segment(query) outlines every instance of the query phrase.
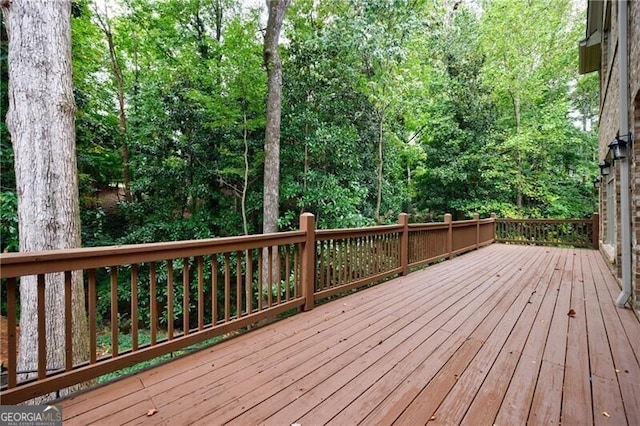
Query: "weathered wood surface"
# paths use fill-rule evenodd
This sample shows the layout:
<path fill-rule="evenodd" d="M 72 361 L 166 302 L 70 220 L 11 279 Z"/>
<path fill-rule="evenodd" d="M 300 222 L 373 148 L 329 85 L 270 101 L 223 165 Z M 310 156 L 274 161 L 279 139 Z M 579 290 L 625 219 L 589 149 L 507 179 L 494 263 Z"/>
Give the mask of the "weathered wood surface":
<path fill-rule="evenodd" d="M 640 424 L 640 324 L 630 310 L 615 308 L 613 301 L 619 290 L 598 252 L 593 250 L 516 246 L 496 244 L 377 286 L 229 340 L 221 344 L 62 402 L 65 424 L 235 424 L 300 425 L 447 424 L 490 425 L 517 424 Z M 148 410 L 158 410 L 148 418 Z"/>

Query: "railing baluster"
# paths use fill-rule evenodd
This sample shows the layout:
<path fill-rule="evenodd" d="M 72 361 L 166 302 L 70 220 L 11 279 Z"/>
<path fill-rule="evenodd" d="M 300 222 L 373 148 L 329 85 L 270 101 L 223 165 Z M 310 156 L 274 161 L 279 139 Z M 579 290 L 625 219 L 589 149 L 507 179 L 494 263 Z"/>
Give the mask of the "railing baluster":
<path fill-rule="evenodd" d="M 268 248 L 268 261 L 267 266 L 268 264 L 267 277 L 267 297 L 268 307 L 272 307 L 272 301 L 273 279 L 273 250 L 270 245 Z"/>
<path fill-rule="evenodd" d="M 134 263 L 131 267 L 131 328 L 132 350 L 134 351 L 138 350 L 139 343 L 138 340 L 138 265 Z"/>
<path fill-rule="evenodd" d="M 381 252 L 382 258 L 382 271 L 386 271 L 388 269 L 389 263 L 388 245 L 389 243 L 389 235 L 384 235 L 382 236 L 381 237 L 381 242 L 382 248 Z"/>
<path fill-rule="evenodd" d="M 167 262 L 167 326 L 168 340 L 173 340 L 174 336 L 174 320 L 175 322 L 174 314 L 174 279 L 173 262 L 170 258 Z"/>
<path fill-rule="evenodd" d="M 230 267 L 230 260 L 228 252 L 224 254 L 225 270 L 225 296 L 224 300 L 225 312 L 224 318 L 226 323 L 230 321 L 230 274 L 231 276 Z"/>
<path fill-rule="evenodd" d="M 253 272 L 253 261 L 252 250 L 247 250 L 245 255 L 246 267 L 245 285 L 246 299 L 246 309 L 247 315 L 251 314 L 253 310 L 252 303 L 252 294 Z"/>
<path fill-rule="evenodd" d="M 258 281 L 257 279 L 258 293 L 257 301 L 258 307 L 258 311 L 261 311 L 263 308 L 263 266 L 264 262 L 263 257 L 263 250 L 259 249 L 257 250 L 258 258 Z"/>
<path fill-rule="evenodd" d="M 149 292 L 150 314 L 150 345 L 154 346 L 157 342 L 157 327 L 158 321 L 157 304 L 156 289 L 157 283 L 156 262 L 150 262 L 150 288 Z M 168 260 L 168 262 L 172 262 L 172 260 Z"/>
<path fill-rule="evenodd" d="M 373 271 L 375 270 L 375 252 L 374 241 L 372 236 L 368 236 L 367 239 L 368 255 L 366 260 L 367 262 L 367 268 L 365 276 L 366 277 L 373 275 Z"/>
<path fill-rule="evenodd" d="M 384 271 L 385 269 L 385 245 L 386 235 L 378 235 L 377 238 L 378 246 L 379 268 L 377 272 L 379 273 Z"/>
<path fill-rule="evenodd" d="M 218 266 L 217 255 L 213 254 L 211 259 L 212 289 L 212 326 L 216 326 L 218 322 L 218 297 L 217 293 L 218 287 Z"/>
<path fill-rule="evenodd" d="M 361 277 L 362 261 L 361 263 L 362 242 L 361 237 L 356 237 L 354 240 L 354 279 L 358 281 Z"/>
<path fill-rule="evenodd" d="M 198 330 L 202 330 L 204 327 L 204 281 L 203 260 L 202 256 L 198 256 L 197 259 L 198 288 Z"/>
<path fill-rule="evenodd" d="M 242 283 L 243 279 L 242 274 L 242 255 L 240 251 L 237 251 L 236 254 L 236 319 L 240 319 L 242 312 Z"/>
<path fill-rule="evenodd" d="M 341 284 L 345 284 L 348 282 L 347 277 L 347 262 L 346 258 L 347 252 L 347 243 L 346 239 L 340 239 L 340 265 L 341 271 L 340 269 Z"/>
<path fill-rule="evenodd" d="M 284 246 L 285 254 L 285 276 L 286 274 L 285 281 L 285 299 L 287 302 L 290 298 L 290 284 L 291 276 L 290 252 L 291 246 L 286 245 L 288 246 Z"/>
<path fill-rule="evenodd" d="M 277 305 L 281 305 L 281 295 L 282 291 L 281 286 L 282 281 L 280 276 L 278 276 L 282 273 L 280 271 L 276 277 L 275 276 L 277 292 L 276 297 Z M 282 254 L 283 246 L 279 246 L 277 247 L 276 248 L 276 253 L 275 258 L 278 263 L 278 266 L 280 266 L 280 262 L 282 257 Z"/>
<path fill-rule="evenodd" d="M 316 273 L 317 275 L 315 286 L 316 291 L 320 291 L 324 288 L 325 272 L 325 264 L 324 243 L 325 242 L 321 241 L 317 243 L 317 247 L 318 264 Z"/>
<path fill-rule="evenodd" d="M 46 304 L 45 297 L 45 278 L 44 274 L 39 274 L 37 277 L 37 291 L 38 333 L 38 379 L 42 380 L 42 379 L 46 378 L 47 368 L 46 339 L 46 317 L 45 308 Z"/>
<path fill-rule="evenodd" d="M 328 280 L 327 284 L 327 288 L 331 288 L 331 287 L 335 286 L 336 264 L 335 254 L 336 248 L 336 244 L 335 240 L 331 239 L 332 240 L 327 241 L 327 260 L 328 264 L 327 279 Z"/>
<path fill-rule="evenodd" d="M 349 245 L 348 243 L 349 251 L 349 280 L 351 281 L 355 281 L 355 277 L 354 275 L 355 271 L 354 266 L 354 242 L 355 244 L 354 238 L 349 238 Z"/>
<path fill-rule="evenodd" d="M 334 239 L 334 248 L 333 246 L 334 254 L 334 275 L 333 286 L 340 286 L 342 282 L 342 276 L 341 278 L 342 270 L 342 258 L 341 260 L 342 252 L 342 239 Z"/>
<path fill-rule="evenodd" d="M 299 249 L 299 245 L 295 243 L 293 247 L 294 251 L 294 298 L 297 298 L 301 293 L 299 288 L 300 282 L 300 276 Z M 313 275 L 315 278 L 315 273 Z M 315 264 L 314 267 L 315 270 Z"/>
<path fill-rule="evenodd" d="M 65 271 L 64 276 L 65 280 L 64 291 L 65 325 L 65 371 L 71 371 L 73 368 L 73 354 L 72 331 L 72 275 L 71 271 Z"/>
<path fill-rule="evenodd" d="M 112 349 L 111 354 L 112 358 L 117 357 L 119 352 L 118 337 L 118 290 L 118 279 L 117 275 L 118 271 L 118 266 L 112 266 L 110 272 L 110 292 L 111 300 L 110 298 L 111 306 L 111 345 Z"/>
<path fill-rule="evenodd" d="M 91 268 L 88 272 L 88 304 L 89 326 L 89 360 L 90 364 L 96 363 L 97 353 L 97 345 L 96 338 L 97 340 L 96 325 L 96 302 L 97 298 L 96 287 L 96 270 Z"/>
<path fill-rule="evenodd" d="M 15 278 L 9 278 L 7 282 L 7 311 L 8 329 L 7 333 L 8 337 L 8 363 L 7 367 L 8 379 L 8 388 L 14 388 L 17 384 L 17 338 L 16 334 L 17 312 L 17 284 Z"/>
<path fill-rule="evenodd" d="M 330 278 L 330 269 L 331 265 L 330 252 L 330 240 L 325 240 L 323 243 L 323 250 L 324 272 L 324 277 L 322 285 L 320 289 L 323 290 L 329 288 Z"/>
<path fill-rule="evenodd" d="M 183 258 L 183 266 L 182 270 L 183 274 L 183 336 L 189 335 L 190 324 L 190 320 L 189 316 L 190 312 L 189 293 L 190 277 L 190 273 L 189 258 Z"/>

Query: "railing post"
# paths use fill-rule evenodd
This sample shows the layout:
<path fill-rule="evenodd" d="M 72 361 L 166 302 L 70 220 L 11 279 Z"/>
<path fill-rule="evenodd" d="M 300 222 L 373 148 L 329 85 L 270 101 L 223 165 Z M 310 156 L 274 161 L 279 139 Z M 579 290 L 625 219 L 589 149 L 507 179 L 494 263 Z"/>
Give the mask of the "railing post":
<path fill-rule="evenodd" d="M 453 241 L 452 220 L 452 215 L 448 213 L 444 215 L 444 223 L 448 224 L 447 245 L 448 258 L 452 260 L 453 254 Z"/>
<path fill-rule="evenodd" d="M 476 249 L 477 251 L 480 247 L 480 221 L 479 223 L 480 218 L 478 213 L 476 213 L 473 215 L 473 219 L 476 223 Z"/>
<path fill-rule="evenodd" d="M 593 213 L 592 218 L 592 244 L 594 249 L 598 250 L 599 248 L 599 227 L 600 223 L 599 218 L 599 213 Z"/>
<path fill-rule="evenodd" d="M 401 275 L 407 275 L 409 271 L 408 265 L 409 263 L 409 240 L 408 219 L 408 215 L 405 213 L 400 213 L 398 217 L 398 222 L 402 227 L 400 242 L 400 257 Z"/>
<path fill-rule="evenodd" d="M 306 311 L 313 309 L 314 305 L 315 271 L 316 258 L 315 249 L 315 218 L 313 214 L 309 213 L 303 213 L 300 217 L 300 230 L 305 232 L 305 241 L 302 248 L 301 259 L 301 279 L 302 293 L 305 299 L 303 310 Z"/>
<path fill-rule="evenodd" d="M 491 213 L 490 216 L 491 219 L 493 219 L 493 241 L 491 242 L 495 242 L 497 238 L 496 232 L 497 232 L 496 214 L 495 213 Z"/>

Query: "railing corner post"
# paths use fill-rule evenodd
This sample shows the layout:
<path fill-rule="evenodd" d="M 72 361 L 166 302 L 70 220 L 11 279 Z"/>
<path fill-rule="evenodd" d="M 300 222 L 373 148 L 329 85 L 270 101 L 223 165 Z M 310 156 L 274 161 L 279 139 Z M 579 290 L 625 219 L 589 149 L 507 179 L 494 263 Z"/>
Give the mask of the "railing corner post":
<path fill-rule="evenodd" d="M 453 241 L 452 220 L 452 216 L 449 212 L 444 215 L 444 223 L 448 224 L 447 246 L 448 258 L 451 259 L 453 258 Z"/>
<path fill-rule="evenodd" d="M 398 217 L 398 223 L 402 228 L 400 241 L 401 245 L 400 250 L 400 257 L 401 275 L 407 275 L 409 271 L 409 240 L 408 219 L 408 215 L 405 213 L 400 213 Z"/>
<path fill-rule="evenodd" d="M 476 213 L 473 215 L 473 219 L 476 223 L 476 249 L 477 251 L 480 247 L 480 217 L 478 213 Z"/>
<path fill-rule="evenodd" d="M 598 250 L 599 248 L 599 228 L 600 224 L 599 217 L 599 213 L 595 212 L 597 213 L 593 213 L 592 218 L 592 244 L 594 249 Z"/>
<path fill-rule="evenodd" d="M 305 241 L 302 248 L 301 259 L 301 280 L 302 292 L 305 299 L 303 310 L 306 311 L 313 309 L 314 305 L 315 258 L 315 218 L 313 214 L 309 213 L 303 213 L 300 217 L 300 230 L 305 232 Z"/>

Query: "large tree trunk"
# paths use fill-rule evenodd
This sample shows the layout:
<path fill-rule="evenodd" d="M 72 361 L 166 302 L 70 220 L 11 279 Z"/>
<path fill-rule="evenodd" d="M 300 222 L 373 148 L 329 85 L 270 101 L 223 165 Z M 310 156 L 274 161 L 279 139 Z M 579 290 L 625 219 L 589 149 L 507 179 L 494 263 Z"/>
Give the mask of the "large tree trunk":
<path fill-rule="evenodd" d="M 75 140 L 75 108 L 72 87 L 70 14 L 71 0 L 16 0 L 1 4 L 9 35 L 8 61 L 9 77 L 9 110 L 6 118 L 14 149 L 18 202 L 20 251 L 27 252 L 80 247 L 80 228 Z M 64 280 L 62 275 L 47 276 L 45 293 L 47 369 L 63 368 L 65 364 L 64 313 Z M 37 285 L 35 276 L 20 279 L 20 335 L 18 371 L 37 371 L 38 352 Z M 83 287 L 80 274 L 74 274 L 72 282 L 72 306 L 73 360 L 75 365 L 88 359 L 88 339 Z M 37 400 L 41 403 L 55 395 L 49 395 Z M 19 381 L 33 376 L 19 375 Z"/>
<path fill-rule="evenodd" d="M 279 157 L 280 135 L 282 84 L 282 65 L 278 51 L 279 38 L 284 16 L 289 0 L 267 0 L 269 14 L 264 43 L 264 64 L 266 68 L 268 77 L 265 143 L 264 188 L 263 233 L 278 232 L 279 202 Z"/>
<path fill-rule="evenodd" d="M 278 231 L 279 206 L 280 132 L 282 87 L 282 65 L 278 51 L 279 37 L 285 13 L 290 0 L 267 0 L 268 12 L 268 19 L 264 42 L 263 56 L 268 78 L 265 139 L 264 149 L 265 153 L 263 201 L 263 233 L 272 233 Z M 279 257 L 275 248 L 273 254 L 272 274 L 268 273 L 268 249 L 263 250 L 263 284 L 270 292 L 272 284 L 279 282 L 280 278 Z M 270 274 L 273 282 L 268 282 Z"/>

